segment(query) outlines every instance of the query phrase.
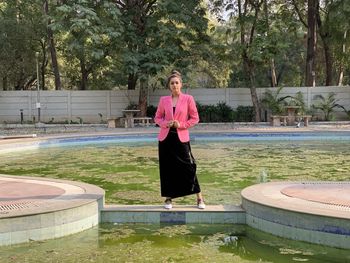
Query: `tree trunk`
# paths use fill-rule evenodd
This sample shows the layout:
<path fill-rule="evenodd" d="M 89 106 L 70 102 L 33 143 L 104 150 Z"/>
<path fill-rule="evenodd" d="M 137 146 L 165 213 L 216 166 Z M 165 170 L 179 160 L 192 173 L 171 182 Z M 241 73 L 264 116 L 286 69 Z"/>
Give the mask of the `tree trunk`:
<path fill-rule="evenodd" d="M 324 40 L 323 42 L 324 46 L 324 50 L 326 71 L 326 81 L 325 85 L 327 86 L 331 86 L 333 83 L 333 73 L 332 75 L 333 69 L 333 61 L 330 48 L 327 40 Z"/>
<path fill-rule="evenodd" d="M 45 90 L 46 90 L 45 80 L 46 82 L 45 75 L 45 71 L 47 63 L 46 53 L 45 44 L 43 44 L 43 48 L 42 49 L 43 53 L 41 62 L 40 69 L 41 81 L 39 82 L 40 86 L 40 89 Z"/>
<path fill-rule="evenodd" d="M 270 62 L 271 74 L 271 87 L 276 87 L 277 85 L 277 78 L 276 73 L 275 62 L 273 58 L 272 58 Z"/>
<path fill-rule="evenodd" d="M 252 102 L 255 114 L 255 122 L 261 122 L 260 113 L 260 109 L 258 97 L 256 91 L 255 84 L 254 71 L 254 67 L 253 62 L 248 56 L 247 50 L 253 40 L 254 34 L 253 35 L 254 29 L 254 24 L 250 31 L 250 39 L 246 41 L 245 32 L 245 15 L 243 11 L 242 12 L 241 0 L 238 0 L 237 4 L 238 6 L 239 17 L 240 29 L 240 36 L 241 46 L 243 47 L 241 55 L 242 58 L 243 68 L 248 80 L 248 83 L 250 90 Z M 249 2 L 245 1 L 243 10 L 245 10 Z M 257 16 L 257 12 L 255 15 Z"/>
<path fill-rule="evenodd" d="M 54 40 L 53 33 L 50 27 L 49 26 L 51 22 L 51 21 L 49 18 L 47 24 L 47 32 L 49 43 L 50 52 L 51 56 L 52 67 L 55 79 L 55 89 L 57 90 L 61 90 L 61 82 L 59 68 L 57 58 L 57 54 Z M 48 4 L 48 0 L 45 0 L 44 5 L 44 10 L 47 17 L 48 17 L 49 13 Z"/>
<path fill-rule="evenodd" d="M 128 77 L 128 90 L 135 90 L 136 88 L 137 78 L 137 74 L 132 74 L 130 73 Z"/>
<path fill-rule="evenodd" d="M 326 78 L 325 85 L 330 87 L 333 83 L 333 61 L 332 54 L 330 46 L 331 33 L 327 27 L 329 22 L 328 13 L 330 12 L 325 12 L 326 17 L 323 22 L 322 22 L 320 14 L 320 9 L 319 4 L 317 4 L 316 9 L 317 24 L 318 28 L 319 34 L 322 40 L 324 52 L 325 62 L 325 72 Z"/>
<path fill-rule="evenodd" d="M 8 89 L 7 84 L 8 86 L 8 80 L 7 76 L 4 76 L 2 80 L 2 87 L 4 91 Z"/>
<path fill-rule="evenodd" d="M 249 81 L 249 85 L 251 96 L 253 106 L 255 115 L 255 122 L 259 122 L 261 121 L 260 110 L 260 105 L 256 90 L 255 83 L 254 68 L 252 63 L 245 54 L 244 59 L 244 65 L 245 71 L 248 75 Z"/>
<path fill-rule="evenodd" d="M 141 77 L 140 79 L 140 83 L 139 100 L 138 104 L 140 111 L 140 115 L 141 117 L 145 117 L 147 114 L 147 102 L 148 84 L 148 79 L 146 78 Z"/>
<path fill-rule="evenodd" d="M 338 86 L 342 86 L 343 85 L 344 69 L 344 62 L 343 60 L 345 56 L 346 49 L 346 45 L 345 43 L 347 35 L 347 29 L 344 33 L 343 37 L 344 41 L 342 47 L 342 51 L 344 55 L 340 62 L 339 73 Z"/>
<path fill-rule="evenodd" d="M 312 86 L 314 85 L 315 75 L 315 69 L 316 63 L 315 58 L 316 54 L 317 36 L 317 28 L 316 9 L 318 5 L 318 0 L 308 0 L 308 26 L 307 45 L 306 68 L 305 73 L 306 71 L 305 78 L 305 86 Z"/>
<path fill-rule="evenodd" d="M 24 85 L 25 81 L 24 71 L 23 64 L 23 58 L 21 57 L 20 59 L 22 63 L 21 62 L 20 68 L 20 72 L 18 77 L 16 81 L 15 90 L 23 90 L 25 89 Z"/>
<path fill-rule="evenodd" d="M 270 61 L 271 80 L 271 85 L 272 87 L 276 87 L 277 83 L 276 71 L 274 58 L 271 58 Z M 269 26 L 268 5 L 268 1 L 266 0 L 264 2 L 264 8 L 266 28 L 266 32 L 268 37 L 269 37 Z"/>
<path fill-rule="evenodd" d="M 81 77 L 80 90 L 87 90 L 88 74 L 89 76 L 89 74 L 86 68 L 85 61 L 84 57 L 82 58 L 80 58 L 80 65 Z"/>

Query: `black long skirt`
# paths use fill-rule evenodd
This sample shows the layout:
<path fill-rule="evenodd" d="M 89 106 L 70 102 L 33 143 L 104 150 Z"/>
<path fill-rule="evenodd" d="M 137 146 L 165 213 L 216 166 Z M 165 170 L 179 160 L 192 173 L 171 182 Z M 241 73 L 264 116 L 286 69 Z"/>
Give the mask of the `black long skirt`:
<path fill-rule="evenodd" d="M 196 164 L 192 154 L 189 142 L 183 143 L 178 139 L 177 131 L 171 130 L 165 140 L 159 142 L 158 146 L 159 152 L 160 186 L 161 184 L 161 196 L 174 198 L 199 193 L 201 191 L 196 174 Z"/>

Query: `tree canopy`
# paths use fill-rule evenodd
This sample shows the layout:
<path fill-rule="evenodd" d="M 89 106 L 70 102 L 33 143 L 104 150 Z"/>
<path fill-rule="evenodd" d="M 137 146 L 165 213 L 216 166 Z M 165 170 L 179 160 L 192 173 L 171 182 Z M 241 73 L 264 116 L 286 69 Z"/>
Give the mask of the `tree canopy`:
<path fill-rule="evenodd" d="M 210 1 L 198 0 L 189 1 L 185 0 L 174 1 L 168 0 L 51 0 L 0 0 L 0 90 L 24 90 L 36 87 L 37 78 L 36 66 L 38 62 L 41 89 L 140 89 L 140 109 L 147 107 L 146 94 L 149 88 L 164 88 L 163 80 L 172 68 L 182 71 L 187 86 L 196 87 L 224 88 L 245 87 L 250 88 L 254 102 L 254 87 L 300 86 L 321 85 L 350 85 L 349 24 L 350 2 L 345 0 L 287 0 L 214 0 Z"/>

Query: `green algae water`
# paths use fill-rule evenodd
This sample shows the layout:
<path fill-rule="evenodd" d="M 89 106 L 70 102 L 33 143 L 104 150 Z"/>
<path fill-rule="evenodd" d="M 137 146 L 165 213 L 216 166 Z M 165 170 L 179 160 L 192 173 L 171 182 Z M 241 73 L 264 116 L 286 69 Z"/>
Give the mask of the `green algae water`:
<path fill-rule="evenodd" d="M 241 204 L 240 192 L 243 188 L 259 182 L 262 173 L 266 174 L 266 181 L 313 181 L 317 180 L 332 181 L 342 181 L 349 180 L 350 164 L 350 140 L 332 140 L 328 139 L 310 140 L 297 140 L 292 137 L 283 137 L 279 140 L 269 140 L 274 136 L 242 139 L 239 137 L 219 138 L 215 140 L 209 137 L 195 137 L 192 143 L 192 150 L 197 162 L 198 172 L 198 178 L 207 204 Z M 143 141 L 137 137 L 138 141 L 129 140 L 126 144 L 116 140 L 111 140 L 107 142 L 94 142 L 84 145 L 67 144 L 62 147 L 58 144 L 33 150 L 10 153 L 0 155 L 0 174 L 35 176 L 73 180 L 94 184 L 106 190 L 106 203 L 125 204 L 160 204 L 164 200 L 160 197 L 159 182 L 157 141 Z M 195 204 L 194 196 L 176 199 L 174 204 Z"/>
<path fill-rule="evenodd" d="M 103 224 L 98 227 L 67 237 L 41 242 L 36 242 L 0 248 L 0 262 L 32 263 L 45 262 L 80 262 L 137 262 L 142 263 L 147 262 L 151 263 L 158 262 L 182 262 L 189 263 L 198 262 L 202 263 L 215 262 L 219 263 L 232 262 L 244 263 L 253 262 L 274 262 L 278 263 L 297 262 L 310 262 L 314 263 L 329 262 L 349 262 L 350 256 L 348 251 L 323 247 L 300 242 L 295 242 L 275 237 L 244 226 L 222 225 L 156 225 L 134 224 Z"/>
<path fill-rule="evenodd" d="M 96 228 L 74 235 L 59 239 L 0 248 L 0 262 L 277 262 L 350 262 L 350 251 L 330 248 L 282 239 L 262 233 L 246 226 L 222 225 L 154 225 L 104 224 Z M 268 181 L 342 181 L 349 180 L 350 168 L 350 139 L 314 138 L 301 138 L 285 137 L 271 140 L 270 137 L 249 138 L 231 137 L 224 138 L 204 137 L 193 137 L 192 150 L 197 162 L 199 179 L 207 204 L 241 204 L 240 192 L 243 188 L 259 182 L 263 173 Z M 126 142 L 111 139 L 107 142 L 95 142 L 78 144 L 70 143 L 44 146 L 37 149 L 10 153 L 0 155 L 0 173 L 13 175 L 38 176 L 81 181 L 97 185 L 106 190 L 106 203 L 123 204 L 162 204 L 163 200 L 160 196 L 159 185 L 157 141 L 139 139 Z M 194 204 L 195 196 L 175 199 L 175 204 Z"/>

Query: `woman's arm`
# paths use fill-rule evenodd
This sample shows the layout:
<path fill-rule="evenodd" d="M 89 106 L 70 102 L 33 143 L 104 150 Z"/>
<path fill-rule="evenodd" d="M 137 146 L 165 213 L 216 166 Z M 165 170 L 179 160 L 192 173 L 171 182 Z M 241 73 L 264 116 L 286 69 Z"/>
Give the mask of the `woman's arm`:
<path fill-rule="evenodd" d="M 165 112 L 164 103 L 162 98 L 160 98 L 160 99 L 155 116 L 154 120 L 156 124 L 157 124 L 161 127 L 164 128 L 168 127 L 168 122 L 170 121 L 165 120 Z"/>
<path fill-rule="evenodd" d="M 199 117 L 197 108 L 193 97 L 191 96 L 189 96 L 187 104 L 188 108 L 188 116 L 187 120 L 183 121 L 180 122 L 179 125 L 180 123 L 179 129 L 187 129 L 194 126 L 195 125 L 199 122 Z"/>

